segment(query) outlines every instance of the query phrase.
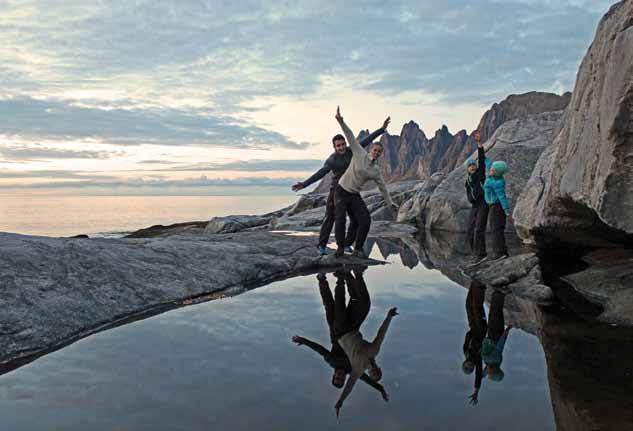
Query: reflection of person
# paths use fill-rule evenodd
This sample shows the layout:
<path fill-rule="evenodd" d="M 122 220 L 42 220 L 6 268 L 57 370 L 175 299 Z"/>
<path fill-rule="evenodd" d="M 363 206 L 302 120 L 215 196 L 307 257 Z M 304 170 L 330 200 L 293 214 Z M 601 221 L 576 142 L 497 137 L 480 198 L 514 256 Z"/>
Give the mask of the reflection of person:
<path fill-rule="evenodd" d="M 352 150 L 347 145 L 345 138 L 340 134 L 336 134 L 332 140 L 333 146 L 335 151 L 326 159 L 324 166 L 305 181 L 296 183 L 292 187 L 292 191 L 298 191 L 305 188 L 324 177 L 328 172 L 332 171 L 331 183 L 329 192 L 326 203 L 326 214 L 321 226 L 318 245 L 319 253 L 322 255 L 326 254 L 326 248 L 334 223 L 334 198 L 335 190 L 339 180 L 348 167 L 352 159 Z M 356 238 L 356 233 L 358 226 L 355 219 L 350 216 L 350 223 L 345 242 L 346 251 L 351 251 L 351 246 L 354 242 Z M 386 120 L 382 127 L 366 137 L 359 142 L 360 146 L 364 148 L 368 146 L 377 137 L 384 133 L 388 124 Z"/>
<path fill-rule="evenodd" d="M 378 160 L 383 154 L 383 146 L 378 142 L 372 143 L 368 153 L 359 143 L 354 134 L 344 121 L 337 107 L 336 118 L 343 131 L 352 151 L 352 159 L 350 165 L 340 179 L 335 191 L 335 234 L 337 245 L 336 257 L 344 255 L 345 239 L 346 216 L 349 212 L 358 224 L 358 228 L 354 248 L 354 254 L 362 258 L 364 257 L 363 246 L 368 235 L 371 222 L 370 214 L 364 201 L 360 194 L 367 181 L 372 180 L 377 184 L 384 197 L 386 207 L 393 217 L 393 204 L 380 169 Z M 390 119 L 386 118 L 383 128 L 388 126 Z"/>
<path fill-rule="evenodd" d="M 501 368 L 501 364 L 503 360 L 503 351 L 511 326 L 503 328 L 505 324 L 503 310 L 505 298 L 505 294 L 501 291 L 495 290 L 492 295 L 489 313 L 488 330 L 482 345 L 482 358 L 486 366 L 485 372 L 489 380 L 494 381 L 501 381 L 504 377 L 504 373 Z"/>
<path fill-rule="evenodd" d="M 473 394 L 469 397 L 472 404 L 477 404 L 479 391 L 481 387 L 482 379 L 482 358 L 481 354 L 482 344 L 488 328 L 484 308 L 485 286 L 474 281 L 471 281 L 466 299 L 466 307 L 469 329 L 466 333 L 463 348 L 465 359 L 462 365 L 462 368 L 465 374 L 472 374 L 475 370 L 475 381 Z"/>
<path fill-rule="evenodd" d="M 345 382 L 345 378 L 352 370 L 350 362 L 346 354 L 338 343 L 339 334 L 336 333 L 334 325 L 335 306 L 335 302 L 326 278 L 325 274 L 319 274 L 317 277 L 319 281 L 319 288 L 325 310 L 326 318 L 330 332 L 332 346 L 330 350 L 317 343 L 300 336 L 295 336 L 291 339 L 299 345 L 305 345 L 322 356 L 325 360 L 334 370 L 332 378 L 332 384 L 338 388 L 342 388 Z M 362 291 L 367 291 L 364 281 L 361 274 L 357 274 L 356 278 L 352 276 L 349 272 L 336 272 L 335 275 L 337 279 L 337 288 L 344 293 L 344 285 L 347 284 L 350 300 L 347 307 L 355 307 L 358 302 L 364 301 Z M 360 379 L 381 393 L 383 399 L 388 400 L 388 396 L 383 386 L 371 379 L 363 372 Z M 360 325 L 367 315 L 364 311 L 358 314 L 361 319 Z M 367 304 L 367 313 L 369 309 L 369 305 Z M 362 308 L 366 308 L 363 303 Z"/>
<path fill-rule="evenodd" d="M 359 330 L 360 324 L 357 322 L 364 320 L 369 310 L 369 295 L 363 282 L 359 291 L 359 304 L 352 308 L 344 306 L 344 291 L 337 285 L 335 292 L 335 307 L 334 326 L 337 333 L 344 334 L 339 338 L 339 343 L 346 354 L 351 364 L 351 371 L 350 376 L 335 406 L 337 417 L 345 400 L 351 392 L 356 382 L 367 369 L 369 377 L 376 382 L 382 378 L 382 372 L 376 363 L 375 359 L 379 352 L 392 318 L 398 314 L 396 308 L 390 309 L 376 336 L 372 342 L 366 342 Z"/>

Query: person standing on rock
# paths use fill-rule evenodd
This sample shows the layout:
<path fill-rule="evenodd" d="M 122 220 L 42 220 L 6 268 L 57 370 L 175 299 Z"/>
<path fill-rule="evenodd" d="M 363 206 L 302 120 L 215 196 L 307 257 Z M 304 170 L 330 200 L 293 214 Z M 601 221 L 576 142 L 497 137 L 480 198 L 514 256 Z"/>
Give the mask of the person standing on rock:
<path fill-rule="evenodd" d="M 326 203 L 326 214 L 321 226 L 318 244 L 319 255 L 326 255 L 326 248 L 334 223 L 335 217 L 334 200 L 335 190 L 339 180 L 348 167 L 352 159 L 352 150 L 348 147 L 344 136 L 337 134 L 332 139 L 333 146 L 335 151 L 326 159 L 324 166 L 303 182 L 298 182 L 291 187 L 294 192 L 299 191 L 322 179 L 327 173 L 332 172 L 331 184 Z M 352 252 L 351 245 L 355 242 L 358 225 L 355 219 L 350 216 L 350 224 L 345 241 L 345 251 Z M 388 118 L 383 124 L 383 126 L 366 137 L 359 142 L 360 146 L 364 148 L 368 146 L 376 138 L 384 133 L 389 123 Z"/>
<path fill-rule="evenodd" d="M 484 184 L 484 194 L 486 202 L 489 206 L 490 231 L 492 238 L 492 255 L 489 260 L 493 262 L 504 259 L 508 257 L 508 252 L 505 239 L 506 218 L 513 222 L 512 214 L 506 194 L 506 183 L 503 175 L 507 172 L 507 164 L 502 161 L 495 161 L 490 168 L 490 174 Z"/>
<path fill-rule="evenodd" d="M 465 161 L 464 165 L 467 171 L 467 177 L 465 183 L 467 197 L 472 206 L 470 211 L 467 229 L 467 237 L 471 251 L 473 255 L 472 259 L 466 266 L 473 266 L 483 262 L 487 259 L 486 246 L 486 230 L 488 219 L 489 207 L 485 199 L 483 186 L 486 180 L 486 171 L 489 166 L 490 161 L 485 157 L 485 153 L 493 147 L 496 143 L 496 138 L 492 143 L 490 147 L 485 151 L 479 131 L 474 131 L 473 137 L 477 144 L 477 160 L 470 158 Z"/>
<path fill-rule="evenodd" d="M 335 117 L 342 129 L 352 152 L 352 159 L 348 168 L 341 177 L 335 190 L 335 234 L 337 246 L 336 256 L 339 257 L 344 255 L 346 218 L 347 213 L 351 214 L 351 218 L 357 220 L 358 226 L 354 247 L 354 255 L 361 258 L 366 258 L 363 247 L 369 231 L 371 222 L 369 211 L 360 194 L 365 184 L 370 180 L 375 181 L 384 197 L 385 203 L 393 215 L 393 203 L 380 170 L 378 160 L 385 151 L 381 143 L 375 141 L 371 146 L 369 152 L 362 147 L 351 130 L 344 121 L 338 106 Z M 383 129 L 387 127 L 390 121 L 390 116 L 384 122 Z"/>

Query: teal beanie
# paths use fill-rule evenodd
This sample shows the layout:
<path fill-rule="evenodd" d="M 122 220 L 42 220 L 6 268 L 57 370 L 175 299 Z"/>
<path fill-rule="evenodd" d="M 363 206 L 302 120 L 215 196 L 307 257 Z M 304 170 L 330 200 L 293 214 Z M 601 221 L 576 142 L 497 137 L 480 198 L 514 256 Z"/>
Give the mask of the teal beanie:
<path fill-rule="evenodd" d="M 467 170 L 470 165 L 476 165 L 477 163 L 474 159 L 470 158 L 464 162 L 464 166 Z"/>
<path fill-rule="evenodd" d="M 497 176 L 503 176 L 507 171 L 507 165 L 505 162 L 501 161 L 496 161 L 492 163 L 492 169 L 493 167 Z"/>

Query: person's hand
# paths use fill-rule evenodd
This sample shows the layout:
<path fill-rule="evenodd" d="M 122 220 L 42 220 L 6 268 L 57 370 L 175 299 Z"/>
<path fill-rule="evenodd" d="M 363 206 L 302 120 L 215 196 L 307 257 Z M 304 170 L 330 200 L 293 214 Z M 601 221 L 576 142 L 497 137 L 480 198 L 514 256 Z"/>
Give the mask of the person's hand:
<path fill-rule="evenodd" d="M 341 407 L 342 409 L 343 403 L 340 401 L 338 401 L 335 406 L 336 414 L 336 415 L 338 419 L 340 412 Z"/>
<path fill-rule="evenodd" d="M 395 306 L 388 311 L 388 316 L 390 317 L 394 317 L 398 315 L 397 309 Z"/>
<path fill-rule="evenodd" d="M 389 117 L 387 117 L 384 121 L 382 128 L 386 130 L 387 129 L 389 125 L 391 120 L 389 115 Z"/>
<path fill-rule="evenodd" d="M 296 335 L 292 337 L 292 341 L 298 345 L 299 346 L 303 345 L 305 341 L 306 340 L 302 337 Z"/>
<path fill-rule="evenodd" d="M 385 402 L 389 402 L 389 396 L 385 389 L 384 390 L 384 386 L 381 390 L 381 394 L 383 399 Z"/>
<path fill-rule="evenodd" d="M 340 113 L 340 108 L 338 105 L 337 108 L 335 118 L 338 122 L 342 122 L 343 120 L 343 118 Z"/>
<path fill-rule="evenodd" d="M 292 191 L 296 192 L 304 188 L 304 186 L 302 182 L 298 182 L 292 186 Z"/>
<path fill-rule="evenodd" d="M 478 403 L 478 394 L 479 390 L 477 389 L 476 388 L 475 392 L 468 397 L 469 399 L 469 404 L 472 405 L 477 405 Z"/>

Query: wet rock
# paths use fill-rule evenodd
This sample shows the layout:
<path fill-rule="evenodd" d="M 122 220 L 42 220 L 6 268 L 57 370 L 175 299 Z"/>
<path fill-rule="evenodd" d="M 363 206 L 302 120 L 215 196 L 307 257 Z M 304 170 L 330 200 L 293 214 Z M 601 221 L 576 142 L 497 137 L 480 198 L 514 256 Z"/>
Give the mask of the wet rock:
<path fill-rule="evenodd" d="M 633 228 L 633 121 L 633 1 L 627 0 L 616 3 L 600 21 L 595 38 L 581 64 L 563 128 L 554 142 L 552 151 L 543 154 L 539 169 L 532 183 L 538 190 L 527 190 L 521 198 L 522 211 L 518 212 L 516 220 L 521 229 L 521 234 L 534 240 L 538 239 L 539 231 L 550 237 L 566 231 L 573 233 L 567 239 L 573 241 L 575 234 L 581 232 L 598 237 L 603 236 L 601 227 L 612 228 L 614 241 L 630 241 Z"/>
<path fill-rule="evenodd" d="M 142 239 L 123 238 L 113 239 L 49 238 L 0 233 L 0 329 L 0 344 L 4 347 L 0 353 L 0 367 L 8 367 L 7 362 L 20 357 L 31 358 L 125 319 L 141 315 L 150 315 L 183 305 L 192 298 L 213 294 L 228 295 L 295 275 L 348 264 L 377 264 L 376 260 L 362 260 L 347 256 L 336 260 L 332 254 L 322 257 L 316 256 L 313 238 L 266 232 L 247 232 L 232 234 L 202 235 L 198 233 L 187 232 Z"/>

